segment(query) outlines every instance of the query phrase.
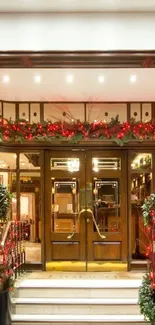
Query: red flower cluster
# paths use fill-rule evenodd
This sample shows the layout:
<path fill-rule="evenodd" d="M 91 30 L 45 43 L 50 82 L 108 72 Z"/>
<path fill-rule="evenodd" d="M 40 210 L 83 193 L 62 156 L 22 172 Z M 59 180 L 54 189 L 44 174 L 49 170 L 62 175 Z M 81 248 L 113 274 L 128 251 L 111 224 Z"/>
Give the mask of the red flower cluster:
<path fill-rule="evenodd" d="M 60 121 L 52 123 L 53 122 L 34 123 L 30 123 L 24 120 L 12 121 L 7 121 L 3 119 L 0 120 L 0 137 L 1 141 L 18 141 L 22 142 L 25 140 L 44 140 L 49 141 L 58 139 L 59 140 L 66 140 L 74 142 L 79 142 L 80 140 L 91 139 L 100 139 L 104 140 L 109 139 L 118 143 L 119 144 L 123 144 L 135 139 L 140 141 L 145 140 L 155 140 L 155 121 L 151 121 L 146 123 L 132 121 L 121 124 L 118 119 L 118 117 L 114 118 L 116 119 L 112 119 L 110 123 L 106 123 L 101 121 L 97 122 L 90 123 L 77 121 L 72 123 L 62 122 Z"/>

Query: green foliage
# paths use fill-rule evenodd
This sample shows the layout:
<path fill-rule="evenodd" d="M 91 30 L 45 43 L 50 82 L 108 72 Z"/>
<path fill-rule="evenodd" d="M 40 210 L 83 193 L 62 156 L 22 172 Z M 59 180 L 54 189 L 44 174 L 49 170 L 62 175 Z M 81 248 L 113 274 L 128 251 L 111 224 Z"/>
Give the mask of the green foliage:
<path fill-rule="evenodd" d="M 146 225 L 144 226 L 149 225 L 150 219 L 151 214 L 150 216 L 150 214 L 152 210 L 155 210 L 155 194 L 153 193 L 149 196 L 151 197 L 146 198 L 143 205 L 142 206 L 143 215 L 144 221 L 144 225 Z"/>
<path fill-rule="evenodd" d="M 142 285 L 139 290 L 139 299 L 140 311 L 144 316 L 145 320 L 148 320 L 152 322 L 155 322 L 155 292 L 151 287 L 151 281 L 148 274 L 146 274 L 143 278 Z"/>
<path fill-rule="evenodd" d="M 2 184 L 0 184 L 0 219 L 5 221 L 6 220 L 8 211 L 10 207 L 12 195 L 8 190 L 7 187 Z"/>

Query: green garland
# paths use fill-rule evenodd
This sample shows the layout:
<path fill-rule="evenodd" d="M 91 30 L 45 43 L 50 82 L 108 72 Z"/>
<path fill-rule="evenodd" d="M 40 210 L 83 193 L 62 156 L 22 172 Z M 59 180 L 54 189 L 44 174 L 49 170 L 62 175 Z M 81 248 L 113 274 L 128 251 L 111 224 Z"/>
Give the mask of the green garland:
<path fill-rule="evenodd" d="M 0 141 L 12 141 L 21 142 L 30 140 L 39 141 L 51 141 L 55 140 L 64 141 L 64 140 L 72 143 L 77 143 L 82 140 L 110 140 L 117 143 L 118 145 L 122 145 L 127 143 L 133 140 L 141 141 L 148 140 L 155 141 L 155 121 L 153 120 L 149 122 L 137 122 L 133 119 L 129 122 L 120 123 L 118 116 L 116 118 L 112 118 L 110 122 L 99 121 L 90 123 L 86 122 L 80 122 L 80 119 L 70 123 L 59 121 L 55 122 L 49 121 L 45 121 L 42 123 L 31 123 L 25 120 L 18 120 L 14 121 L 10 120 L 0 119 Z"/>

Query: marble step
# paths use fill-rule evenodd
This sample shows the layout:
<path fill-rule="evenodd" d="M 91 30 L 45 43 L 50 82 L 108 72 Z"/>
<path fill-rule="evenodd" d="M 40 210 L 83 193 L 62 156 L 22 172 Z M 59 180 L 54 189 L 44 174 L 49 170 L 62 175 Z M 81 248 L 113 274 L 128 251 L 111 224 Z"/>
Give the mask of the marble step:
<path fill-rule="evenodd" d="M 139 315 L 139 307 L 136 299 L 96 299 L 84 298 L 86 299 L 80 298 L 69 298 L 71 299 L 65 298 L 66 299 L 58 298 L 16 298 L 12 298 L 13 308 L 13 313 L 20 314 L 44 314 L 48 315 L 59 314 L 73 315 L 79 313 L 82 315 L 91 315 L 95 314 L 100 315 L 115 314 L 113 315 L 119 314 L 124 315 L 129 314 Z"/>
<path fill-rule="evenodd" d="M 81 298 L 138 298 L 138 290 L 141 284 L 141 280 L 139 279 L 124 280 L 120 279 L 115 280 L 111 279 L 81 279 L 35 279 L 25 279 L 17 282 L 16 286 L 17 288 L 16 296 L 20 298 L 53 298 L 51 297 L 60 298 L 72 298 L 74 297 Z"/>
<path fill-rule="evenodd" d="M 144 321 L 143 316 L 139 315 L 24 315 L 20 315 L 16 314 L 18 315 L 12 315 L 12 325 L 40 325 L 38 324 L 47 325 L 95 325 L 99 324 L 108 325 L 125 324 L 132 325 L 136 324 L 138 325 L 142 325 L 146 324 L 150 325 L 150 323 Z"/>

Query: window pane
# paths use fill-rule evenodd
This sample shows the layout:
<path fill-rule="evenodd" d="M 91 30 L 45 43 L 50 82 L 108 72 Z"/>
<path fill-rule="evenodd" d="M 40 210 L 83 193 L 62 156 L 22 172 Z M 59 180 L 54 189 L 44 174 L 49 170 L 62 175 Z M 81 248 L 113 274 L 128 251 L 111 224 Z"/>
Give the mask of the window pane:
<path fill-rule="evenodd" d="M 92 161 L 92 165 L 93 171 L 97 172 L 101 170 L 120 170 L 121 168 L 121 159 L 119 158 L 93 158 Z"/>
<path fill-rule="evenodd" d="M 16 189 L 17 191 L 16 177 L 16 173 L 12 173 L 12 191 L 13 195 L 12 202 L 12 207 L 11 211 L 12 215 L 12 220 L 15 220 L 17 217 L 17 196 Z"/>
<path fill-rule="evenodd" d="M 79 171 L 80 167 L 80 162 L 79 158 L 51 158 L 51 170 L 63 170 L 73 172 Z"/>
<path fill-rule="evenodd" d="M 20 220 L 25 221 L 26 223 L 25 241 L 26 255 L 26 262 L 41 262 L 41 180 L 40 173 L 23 171 L 20 175 Z"/>
<path fill-rule="evenodd" d="M 20 169 L 26 169 L 31 170 L 29 169 L 33 170 L 33 169 L 35 170 L 40 169 L 40 154 L 38 153 L 24 153 L 20 154 Z"/>
<path fill-rule="evenodd" d="M 93 189 L 94 197 L 94 215 L 99 228 L 101 232 L 109 232 L 120 231 L 120 204 L 119 185 L 119 181 L 118 179 L 112 180 L 104 179 L 100 179 L 96 180 L 95 178 L 94 183 L 94 191 Z"/>
<path fill-rule="evenodd" d="M 7 169 L 12 170 L 16 169 L 16 163 L 17 155 L 14 153 L 7 153 L 1 152 L 0 155 L 0 169 Z"/>
<path fill-rule="evenodd" d="M 66 180 L 60 179 L 51 179 L 51 205 L 52 221 L 51 219 L 52 227 L 52 231 L 55 232 L 59 232 L 63 233 L 67 232 L 78 232 L 79 230 L 78 211 L 79 213 L 79 189 L 78 180 L 76 179 L 64 179 Z"/>
<path fill-rule="evenodd" d="M 16 171 L 15 173 L 16 165 L 17 155 L 14 153 L 1 152 L 0 157 L 0 183 L 5 186 L 10 193 L 13 193 L 12 204 L 7 214 L 8 217 L 14 219 L 17 217 L 17 211 L 16 192 Z"/>
<path fill-rule="evenodd" d="M 134 170 L 131 175 L 131 236 L 132 254 L 132 258 L 140 260 L 146 258 L 146 249 L 149 244 L 148 238 L 147 231 L 146 227 L 144 225 L 141 206 L 144 202 L 145 198 L 151 195 L 152 189 L 152 173 L 150 172 L 152 165 L 152 154 L 145 154 L 141 153 L 143 154 L 134 155 L 131 166 Z"/>
<path fill-rule="evenodd" d="M 134 170 L 144 170 L 149 169 L 149 171 L 152 167 L 152 154 L 144 153 L 140 153 L 138 154 L 134 154 L 132 155 L 131 164 L 131 169 Z"/>

